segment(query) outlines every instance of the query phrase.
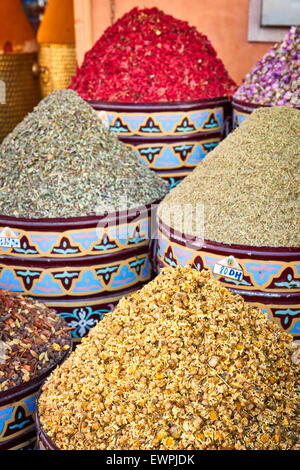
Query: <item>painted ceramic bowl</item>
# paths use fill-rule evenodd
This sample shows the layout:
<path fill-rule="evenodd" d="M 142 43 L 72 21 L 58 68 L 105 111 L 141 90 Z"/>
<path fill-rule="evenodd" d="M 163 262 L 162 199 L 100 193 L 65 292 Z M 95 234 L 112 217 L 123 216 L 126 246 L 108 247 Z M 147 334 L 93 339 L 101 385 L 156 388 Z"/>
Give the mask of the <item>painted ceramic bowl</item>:
<path fill-rule="evenodd" d="M 172 188 L 196 167 L 207 154 L 216 147 L 229 131 L 231 123 L 231 104 L 227 98 L 217 98 L 215 99 L 185 102 L 159 103 L 118 103 L 95 101 L 88 101 L 110 129 L 116 133 L 120 140 L 130 147 L 144 164 L 147 165 L 170 183 Z"/>
<path fill-rule="evenodd" d="M 271 106 L 258 104 L 243 101 L 232 98 L 233 118 L 233 129 L 237 128 L 248 116 L 258 108 L 263 107 L 269 107 Z"/>
<path fill-rule="evenodd" d="M 0 288 L 25 294 L 44 303 L 58 312 L 71 327 L 74 340 L 78 340 L 88 333 L 89 329 L 108 312 L 114 308 L 121 297 L 139 288 L 153 277 L 151 230 L 152 211 L 157 207 L 155 203 L 137 209 L 97 216 L 62 219 L 35 219 L 29 220 L 0 216 Z"/>
<path fill-rule="evenodd" d="M 222 284 L 230 289 L 233 293 L 242 295 L 245 300 L 266 312 L 271 319 L 280 324 L 283 330 L 293 335 L 295 340 L 300 340 L 300 247 L 290 248 L 281 247 L 277 248 L 231 245 L 204 240 L 204 244 L 190 236 L 185 235 L 169 227 L 159 219 L 158 234 L 157 269 L 167 266 L 185 265 L 192 264 L 197 270 L 207 269 L 213 271 Z M 229 257 L 238 264 L 227 270 L 225 261 Z"/>
<path fill-rule="evenodd" d="M 62 359 L 53 367 L 43 374 L 29 382 L 0 393 L 0 450 L 27 450 L 36 448 L 37 432 L 34 417 L 36 410 L 36 403 L 40 388 L 45 380 L 55 368 L 57 364 L 61 364 L 68 356 L 70 352 L 66 352 Z"/>
<path fill-rule="evenodd" d="M 243 101 L 232 98 L 233 116 L 233 127 L 234 129 L 241 125 L 246 118 L 253 112 L 258 108 L 263 107 L 270 107 L 268 106 L 262 105 Z"/>

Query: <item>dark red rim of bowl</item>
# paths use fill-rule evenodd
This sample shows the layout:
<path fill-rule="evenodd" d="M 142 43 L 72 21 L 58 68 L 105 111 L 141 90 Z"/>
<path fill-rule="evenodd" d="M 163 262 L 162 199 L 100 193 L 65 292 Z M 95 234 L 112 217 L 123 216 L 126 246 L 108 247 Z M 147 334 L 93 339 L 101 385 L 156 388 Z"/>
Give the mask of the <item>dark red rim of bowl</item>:
<path fill-rule="evenodd" d="M 177 144 L 189 143 L 189 141 L 197 142 L 198 146 L 202 144 L 203 140 L 210 139 L 219 138 L 224 134 L 224 129 L 217 130 L 219 131 L 198 132 L 191 134 L 179 134 L 175 135 L 159 136 L 135 135 L 131 135 L 127 136 L 126 133 L 122 134 L 118 134 L 119 140 L 126 144 L 130 144 L 136 146 L 145 144 L 149 145 L 174 144 L 179 143 Z M 229 118 L 229 113 L 225 118 L 225 120 Z"/>
<path fill-rule="evenodd" d="M 280 105 L 275 105 L 277 104 L 272 105 L 260 104 L 252 102 L 249 102 L 234 98 L 234 95 L 232 98 L 232 104 L 233 106 L 237 105 L 237 107 L 243 107 L 247 108 L 256 109 L 261 107 L 265 108 L 276 107 L 280 107 Z M 300 105 L 298 106 L 291 106 L 291 108 L 298 109 L 300 109 Z"/>
<path fill-rule="evenodd" d="M 0 393 L 0 402 L 1 406 L 4 406 L 22 398 L 28 396 L 39 388 L 45 380 L 57 366 L 62 364 L 72 352 L 72 338 L 70 335 L 70 349 L 65 352 L 59 361 L 57 361 L 55 365 L 48 369 L 42 374 L 38 376 L 26 383 L 21 384 L 15 387 L 9 389 Z M 61 320 L 65 323 L 63 319 Z"/>
<path fill-rule="evenodd" d="M 98 264 L 101 264 L 118 262 L 129 259 L 130 257 L 145 256 L 149 253 L 149 246 L 151 242 L 151 238 L 148 238 L 142 246 L 134 246 L 125 248 L 121 248 L 117 251 L 108 253 L 102 252 L 98 254 L 81 256 L 74 257 L 74 256 L 68 258 L 64 257 L 57 258 L 53 257 L 47 257 L 39 256 L 35 258 L 19 256 L 13 258 L 9 255 L 0 254 L 0 259 L 5 266 L 25 267 L 29 267 L 33 269 L 58 268 L 63 268 L 67 265 L 71 268 L 77 268 L 92 267 Z"/>
<path fill-rule="evenodd" d="M 159 199 L 147 204 L 126 210 L 122 211 L 113 212 L 105 214 L 72 217 L 44 218 L 21 218 L 4 215 L 0 215 L 0 224 L 5 225 L 13 224 L 13 227 L 18 227 L 27 229 L 29 231 L 39 228 L 47 229 L 52 232 L 58 229 L 65 231 L 68 227 L 71 230 L 75 228 L 91 228 L 97 225 L 102 221 L 106 223 L 116 221 L 115 225 L 121 224 L 131 218 L 133 220 L 135 219 L 138 212 L 143 213 L 146 209 L 149 213 L 152 207 L 158 205 L 162 199 Z"/>
<path fill-rule="evenodd" d="M 170 233 L 170 240 L 183 246 L 200 251 L 207 251 L 226 256 L 230 254 L 239 257 L 243 257 L 259 259 L 264 259 L 272 257 L 275 260 L 288 259 L 289 261 L 300 260 L 300 247 L 279 247 L 257 246 L 233 244 L 227 244 L 204 239 L 204 243 L 200 245 L 200 239 L 197 237 L 182 233 L 170 227 L 159 218 L 158 219 L 158 227 L 162 229 L 163 233 L 168 236 Z"/>
<path fill-rule="evenodd" d="M 271 105 L 267 105 L 255 103 L 245 101 L 237 99 L 236 100 L 233 96 L 232 98 L 232 102 L 233 106 L 236 105 L 244 107 L 248 107 L 254 109 L 262 107 L 267 107 L 265 108 L 272 107 Z"/>
<path fill-rule="evenodd" d="M 112 111 L 135 112 L 139 111 L 144 112 L 149 112 L 176 111 L 180 110 L 187 111 L 191 111 L 197 109 L 203 109 L 209 107 L 209 106 L 226 105 L 230 104 L 230 97 L 219 97 L 217 98 L 213 98 L 200 100 L 186 101 L 163 102 L 141 103 L 119 102 L 113 102 L 97 100 L 84 100 L 97 110 Z"/>

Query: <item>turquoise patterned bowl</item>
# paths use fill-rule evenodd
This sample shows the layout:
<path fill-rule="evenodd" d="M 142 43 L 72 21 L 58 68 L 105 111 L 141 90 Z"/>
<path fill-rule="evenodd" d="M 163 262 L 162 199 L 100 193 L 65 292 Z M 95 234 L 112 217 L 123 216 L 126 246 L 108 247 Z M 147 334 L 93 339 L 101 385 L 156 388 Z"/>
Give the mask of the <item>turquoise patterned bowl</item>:
<path fill-rule="evenodd" d="M 281 326 L 283 330 L 293 335 L 295 340 L 300 340 L 300 247 L 290 248 L 280 247 L 276 248 L 233 245 L 219 243 L 206 240 L 202 243 L 194 237 L 180 233 L 158 220 L 158 236 L 157 269 L 167 266 L 186 265 L 193 265 L 197 270 L 207 269 L 213 271 L 222 284 L 230 289 L 233 293 L 242 295 L 246 301 L 258 307 Z M 229 257 L 237 263 L 236 269 L 226 268 L 223 261 Z"/>
<path fill-rule="evenodd" d="M 232 115 L 230 102 L 226 97 L 213 99 L 185 102 L 161 103 L 139 103 L 135 104 L 94 101 L 89 101 L 90 105 L 96 110 L 103 121 L 110 129 L 117 134 L 118 138 L 131 148 L 143 164 L 147 165 L 170 183 L 172 188 L 195 168 L 211 150 L 213 150 L 229 131 Z"/>
<path fill-rule="evenodd" d="M 46 304 L 63 317 L 72 329 L 73 339 L 79 341 L 104 315 L 115 307 L 121 297 L 139 289 L 145 283 L 152 279 L 153 273 L 152 256 L 151 229 L 152 211 L 157 207 L 156 203 L 135 209 L 99 216 L 58 219 L 35 219 L 31 220 L 0 216 L 0 288 L 25 294 Z"/>
<path fill-rule="evenodd" d="M 238 100 L 233 97 L 232 99 L 233 117 L 233 129 L 237 128 L 240 124 L 241 125 L 248 116 L 257 109 L 261 107 L 269 107 L 271 106 L 258 104 Z M 300 108 L 296 108 L 296 109 L 300 109 Z"/>
<path fill-rule="evenodd" d="M 233 127 L 234 129 L 241 125 L 246 118 L 259 107 L 269 107 L 257 104 L 246 102 L 232 98 L 233 118 Z"/>

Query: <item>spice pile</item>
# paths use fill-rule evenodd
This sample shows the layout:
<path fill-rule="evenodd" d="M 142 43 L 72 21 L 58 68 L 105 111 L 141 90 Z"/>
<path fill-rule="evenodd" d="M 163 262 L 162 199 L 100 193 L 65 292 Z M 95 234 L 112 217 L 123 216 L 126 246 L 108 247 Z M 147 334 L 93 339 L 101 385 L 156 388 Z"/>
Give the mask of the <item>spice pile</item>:
<path fill-rule="evenodd" d="M 44 304 L 33 301 L 20 295 L 0 290 L 0 392 L 4 391 L 27 382 L 43 374 L 56 365 L 64 356 L 71 346 L 71 337 L 70 333 L 58 315 L 53 311 L 48 309 Z"/>
<path fill-rule="evenodd" d="M 162 198 L 167 193 L 168 187 L 167 183 L 141 163 L 135 155 L 109 130 L 103 126 L 96 112 L 72 90 L 61 90 L 53 93 L 39 104 L 32 113 L 25 118 L 3 142 L 0 148 L 0 214 L 19 217 L 37 218 L 50 217 L 70 217 L 100 214 L 118 209 L 135 208 Z"/>
<path fill-rule="evenodd" d="M 82 65 L 73 79 L 71 87 L 87 100 L 100 100 L 120 102 L 149 102 L 194 100 L 227 96 L 232 94 L 236 88 L 234 81 L 230 78 L 221 60 L 217 57 L 216 52 L 207 37 L 197 31 L 195 27 L 190 27 L 188 23 L 174 18 L 155 8 L 141 10 L 134 8 L 106 30 L 100 39 L 86 55 Z"/>
<path fill-rule="evenodd" d="M 159 217 L 166 223 L 180 232 L 195 236 L 201 236 L 197 229 L 196 208 L 202 205 L 204 209 L 204 239 L 224 243 L 258 246 L 277 246 L 296 247 L 300 245 L 299 171 L 300 167 L 300 111 L 287 107 L 259 108 L 237 129 L 218 145 L 195 170 L 164 199 L 159 208 Z M 186 204 L 191 204 L 194 209 L 186 217 L 183 231 L 182 218 L 178 216 L 178 205 L 183 212 Z"/>
<path fill-rule="evenodd" d="M 299 79 L 300 61 L 300 26 L 292 26 L 282 42 L 277 44 L 268 51 L 246 76 L 244 82 L 238 89 L 234 95 L 236 99 L 252 103 L 264 105 L 282 105 L 287 106 L 300 107 L 300 83 Z"/>
<path fill-rule="evenodd" d="M 280 330 L 279 326 L 271 322 L 257 309 L 246 304 L 240 296 L 234 296 L 206 271 L 199 272 L 191 267 L 166 269 L 153 281 L 126 299 L 122 299 L 114 312 L 110 313 L 89 334 L 61 367 L 56 369 L 44 385 L 39 402 L 39 410 L 43 429 L 60 449 L 102 449 L 117 450 L 149 449 L 153 450 L 182 449 L 294 449 L 299 447 L 299 424 L 296 417 L 300 403 L 298 351 L 294 349 L 291 337 Z"/>

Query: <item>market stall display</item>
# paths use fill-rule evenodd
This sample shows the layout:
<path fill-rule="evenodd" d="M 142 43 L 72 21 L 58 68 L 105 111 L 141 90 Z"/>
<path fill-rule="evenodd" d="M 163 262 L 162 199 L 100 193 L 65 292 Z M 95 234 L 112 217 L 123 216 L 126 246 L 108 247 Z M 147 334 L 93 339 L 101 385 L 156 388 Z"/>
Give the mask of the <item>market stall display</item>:
<path fill-rule="evenodd" d="M 120 139 L 134 150 L 144 164 L 156 171 L 173 186 L 193 169 L 222 139 L 228 130 L 231 110 L 228 98 L 235 91 L 236 86 L 207 38 L 185 22 L 164 13 L 156 8 L 140 10 L 135 8 L 109 27 L 86 55 L 82 65 L 73 79 L 71 86 L 99 112 L 106 117 L 107 123 Z"/>
<path fill-rule="evenodd" d="M 236 126 L 242 123 L 247 116 L 260 106 L 288 106 L 300 108 L 300 84 L 299 80 L 300 60 L 300 26 L 292 26 L 282 42 L 277 44 L 268 51 L 246 76 L 242 84 L 233 95 L 233 103 L 234 125 Z"/>
<path fill-rule="evenodd" d="M 72 342 L 71 335 L 64 322 L 57 316 L 55 312 L 48 309 L 45 305 L 6 291 L 0 290 L 0 450 L 8 449 L 33 448 L 36 442 L 36 430 L 34 420 L 34 415 L 36 407 L 36 399 L 40 386 L 53 369 L 65 359 L 70 351 Z"/>
<path fill-rule="evenodd" d="M 169 187 L 162 179 L 141 164 L 125 145 L 118 141 L 116 136 L 102 125 L 95 111 L 72 90 L 56 91 L 43 100 L 4 141 L 0 148 L 0 234 L 3 240 L 0 250 L 0 283 L 4 288 L 24 293 L 45 302 L 63 316 L 72 328 L 73 336 L 78 340 L 106 313 L 111 310 L 122 296 L 138 288 L 152 277 L 152 256 L 150 235 L 152 210 L 151 204 L 163 199 Z"/>
<path fill-rule="evenodd" d="M 2 0 L 0 4 L 0 144 L 4 138 L 24 117 L 38 103 L 40 95 L 38 79 L 34 74 L 32 70 L 34 65 L 37 61 L 37 46 L 32 28 L 23 10 L 20 0 Z"/>
<path fill-rule="evenodd" d="M 38 59 L 39 63 L 40 81 L 42 96 L 45 97 L 54 91 L 67 88 L 69 85 L 72 77 L 76 71 L 76 58 L 74 20 L 74 13 L 73 0 L 48 0 L 44 15 L 37 34 L 37 40 L 39 44 L 39 52 Z"/>
<path fill-rule="evenodd" d="M 243 295 L 246 300 L 263 309 L 288 332 L 298 338 L 300 334 L 300 284 L 299 271 L 300 267 L 299 186 L 299 145 L 300 111 L 289 107 L 259 108 L 237 129 L 225 139 L 193 173 L 164 199 L 159 208 L 158 266 L 192 264 L 199 270 L 206 268 L 212 270 L 222 283 L 234 292 Z M 204 241 L 198 224 L 197 213 L 199 206 L 204 207 Z M 189 204 L 192 208 L 190 212 L 184 211 Z"/>
<path fill-rule="evenodd" d="M 189 267 L 167 268 L 153 281 L 126 299 L 122 299 L 117 308 L 95 327 L 63 365 L 54 372 L 44 385 L 38 402 L 39 420 L 39 439 L 44 447 L 66 449 L 130 450 L 261 449 L 297 449 L 300 445 L 297 418 L 299 407 L 299 351 L 292 343 L 292 339 L 257 309 L 244 302 L 242 297 L 233 295 L 206 271 L 199 272 Z"/>
<path fill-rule="evenodd" d="M 286 27 L 286 35 L 255 64 L 238 87 L 221 59 L 238 78 L 271 46 L 245 42 L 247 4 L 232 9 L 222 1 L 209 12 L 200 12 L 196 0 L 188 3 L 197 16 L 190 15 L 181 5 L 167 7 L 179 19 L 155 7 L 145 8 L 143 3 L 120 16 L 122 2 L 87 0 L 0 0 L 0 450 L 79 450 L 110 451 L 115 464 L 117 452 L 152 451 L 165 462 L 174 451 L 232 450 L 300 450 L 300 80 L 300 25 Z M 249 56 L 238 65 L 229 54 L 238 48 Z M 200 26 L 198 30 L 182 18 Z M 238 31 L 227 30 L 238 24 Z"/>

